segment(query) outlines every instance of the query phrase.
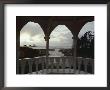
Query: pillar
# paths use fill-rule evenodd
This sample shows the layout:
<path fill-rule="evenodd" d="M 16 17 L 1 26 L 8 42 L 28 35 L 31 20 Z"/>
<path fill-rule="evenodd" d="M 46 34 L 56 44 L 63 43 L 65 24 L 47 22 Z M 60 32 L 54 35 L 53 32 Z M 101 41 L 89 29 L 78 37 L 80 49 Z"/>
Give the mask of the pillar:
<path fill-rule="evenodd" d="M 89 73 L 87 71 L 88 60 L 90 59 L 86 58 L 84 60 L 84 68 L 85 74 Z"/>
<path fill-rule="evenodd" d="M 24 74 L 25 73 L 25 69 L 26 61 L 27 60 L 23 59 L 21 61 L 20 59 L 21 67 L 21 74 Z"/>
<path fill-rule="evenodd" d="M 74 74 L 76 71 L 76 59 L 77 47 L 77 40 L 78 38 L 79 37 L 75 36 L 71 39 L 73 39 L 73 62 Z"/>
<path fill-rule="evenodd" d="M 46 42 L 46 60 L 48 60 L 49 50 L 49 41 L 50 37 L 49 36 L 45 36 L 44 38 Z"/>
<path fill-rule="evenodd" d="M 38 70 L 39 58 L 34 57 L 34 62 L 36 66 L 36 74 L 38 74 Z"/>
<path fill-rule="evenodd" d="M 49 41 L 50 37 L 49 36 L 45 36 L 44 38 L 46 42 L 46 64 L 47 74 L 48 72 L 48 62 L 49 50 Z"/>
<path fill-rule="evenodd" d="M 20 74 L 19 67 L 20 67 L 20 63 L 19 59 L 20 55 L 20 33 L 17 29 L 16 34 L 16 74 Z"/>
<path fill-rule="evenodd" d="M 92 74 L 94 74 L 94 61 L 95 60 L 91 59 L 92 69 Z"/>
<path fill-rule="evenodd" d="M 29 74 L 32 74 L 32 65 L 33 63 L 32 59 L 28 59 L 29 70 Z"/>

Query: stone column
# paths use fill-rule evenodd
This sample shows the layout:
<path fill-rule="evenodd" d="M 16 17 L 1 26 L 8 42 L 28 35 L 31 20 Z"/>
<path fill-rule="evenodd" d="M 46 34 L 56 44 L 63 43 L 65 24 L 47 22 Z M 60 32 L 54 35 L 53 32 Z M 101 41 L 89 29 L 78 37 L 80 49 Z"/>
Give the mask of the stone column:
<path fill-rule="evenodd" d="M 38 74 L 38 68 L 39 62 L 39 58 L 35 57 L 34 58 L 34 62 L 36 66 L 36 74 Z"/>
<path fill-rule="evenodd" d="M 76 36 L 75 36 L 71 39 L 73 39 L 73 62 L 74 74 L 76 71 L 76 55 L 77 51 L 76 53 L 77 49 L 77 41 L 78 37 Z"/>
<path fill-rule="evenodd" d="M 26 61 L 27 60 L 23 59 L 21 61 L 20 59 L 21 67 L 21 74 L 24 74 L 25 73 L 25 69 Z"/>
<path fill-rule="evenodd" d="M 46 60 L 48 60 L 49 50 L 49 41 L 50 37 L 49 36 L 45 36 L 44 38 L 46 42 Z"/>
<path fill-rule="evenodd" d="M 87 74 L 87 70 L 88 60 L 90 59 L 86 58 L 84 60 L 84 68 L 85 74 Z"/>
<path fill-rule="evenodd" d="M 92 74 L 94 74 L 94 61 L 95 60 L 91 59 L 91 63 L 92 65 L 91 64 L 92 68 Z"/>
<path fill-rule="evenodd" d="M 48 72 L 48 60 L 49 56 L 48 58 L 49 54 L 49 41 L 50 37 L 49 36 L 45 36 L 44 38 L 46 42 L 46 64 L 47 74 Z"/>
<path fill-rule="evenodd" d="M 19 71 L 20 63 L 19 59 L 20 55 L 20 33 L 17 29 L 16 34 L 16 73 L 19 74 L 21 73 Z"/>
<path fill-rule="evenodd" d="M 32 65 L 33 63 L 32 59 L 28 59 L 29 70 L 29 74 L 32 74 Z"/>

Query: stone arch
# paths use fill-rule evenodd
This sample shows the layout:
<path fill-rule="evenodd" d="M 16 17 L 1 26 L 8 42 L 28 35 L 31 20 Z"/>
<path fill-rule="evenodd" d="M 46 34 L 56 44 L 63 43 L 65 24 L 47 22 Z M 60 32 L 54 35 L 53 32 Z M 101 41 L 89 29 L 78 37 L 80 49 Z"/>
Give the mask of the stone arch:
<path fill-rule="evenodd" d="M 56 23 L 53 22 L 49 27 L 48 34 L 46 35 L 50 37 L 51 33 L 53 32 L 55 28 L 61 25 L 66 27 L 71 33 L 73 36 L 74 34 L 72 30 L 71 31 L 70 25 L 69 25 L 66 23 L 62 24 L 64 23 L 58 23 L 60 24 Z"/>
<path fill-rule="evenodd" d="M 71 31 L 70 31 L 66 25 L 57 25 L 52 31 L 50 35 L 49 44 L 49 48 L 56 48 L 69 49 L 67 50 L 72 49 L 73 39 L 72 40 L 73 35 Z M 72 53 L 71 54 L 72 56 Z"/>
<path fill-rule="evenodd" d="M 79 52 L 78 56 L 89 58 L 87 57 L 92 58 L 94 58 L 94 21 L 91 22 L 87 22 L 82 28 L 78 34 L 78 40 L 77 45 L 78 43 L 77 48 L 78 52 Z M 83 53 L 84 52 L 86 53 Z"/>

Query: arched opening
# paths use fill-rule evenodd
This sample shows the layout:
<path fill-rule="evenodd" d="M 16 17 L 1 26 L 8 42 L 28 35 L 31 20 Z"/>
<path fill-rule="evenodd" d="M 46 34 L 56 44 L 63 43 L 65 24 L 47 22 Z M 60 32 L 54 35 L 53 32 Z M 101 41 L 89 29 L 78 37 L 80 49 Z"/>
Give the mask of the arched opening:
<path fill-rule="evenodd" d="M 73 36 L 70 30 L 64 25 L 58 25 L 52 32 L 50 35 L 49 44 L 49 49 L 50 49 L 49 53 L 50 55 L 48 56 L 71 56 L 72 54 L 72 50 L 71 52 L 72 48 L 73 40 L 72 38 Z"/>
<path fill-rule="evenodd" d="M 20 33 L 20 58 L 31 58 L 45 55 L 46 54 L 45 50 L 45 46 L 46 47 L 44 38 L 45 36 L 43 31 L 41 27 L 38 23 L 36 23 L 29 21 L 31 22 L 29 22 L 25 25 L 24 26 L 21 30 Z"/>
<path fill-rule="evenodd" d="M 79 33 L 78 35 L 77 48 L 77 57 L 90 58 L 94 59 L 94 20 L 93 22 L 89 22 L 83 26 L 83 27 Z M 92 73 L 92 64 L 91 66 L 90 61 L 87 66 L 87 72 Z M 84 70 L 84 64 L 82 64 L 81 67 L 82 70 Z"/>
<path fill-rule="evenodd" d="M 89 22 L 83 26 L 83 27 L 80 31 L 78 35 L 78 42 L 77 47 L 79 50 L 77 54 L 79 56 L 87 58 L 94 58 L 94 20 L 93 22 Z"/>

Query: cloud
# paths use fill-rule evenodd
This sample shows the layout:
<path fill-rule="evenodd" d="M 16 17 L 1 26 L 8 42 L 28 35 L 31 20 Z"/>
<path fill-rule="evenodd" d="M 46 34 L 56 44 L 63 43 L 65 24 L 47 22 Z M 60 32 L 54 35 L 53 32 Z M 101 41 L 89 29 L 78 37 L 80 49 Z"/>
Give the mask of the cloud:
<path fill-rule="evenodd" d="M 20 46 L 27 45 L 34 45 L 32 44 L 40 45 L 44 45 L 45 47 L 44 43 L 45 45 L 44 35 L 43 31 L 39 24 L 37 23 L 31 22 L 29 22 L 25 25 L 24 26 L 21 30 L 20 33 Z"/>
<path fill-rule="evenodd" d="M 55 46 L 64 47 L 72 47 L 73 39 L 72 38 L 73 36 L 70 30 L 64 25 L 58 25 L 52 32 L 50 36 L 50 40 L 49 43 L 50 41 L 50 46 L 54 46 L 55 48 Z"/>
<path fill-rule="evenodd" d="M 22 28 L 20 33 L 27 33 L 32 36 L 36 35 L 37 34 L 43 34 L 43 30 L 42 29 L 38 23 L 30 22 L 29 22 Z"/>

